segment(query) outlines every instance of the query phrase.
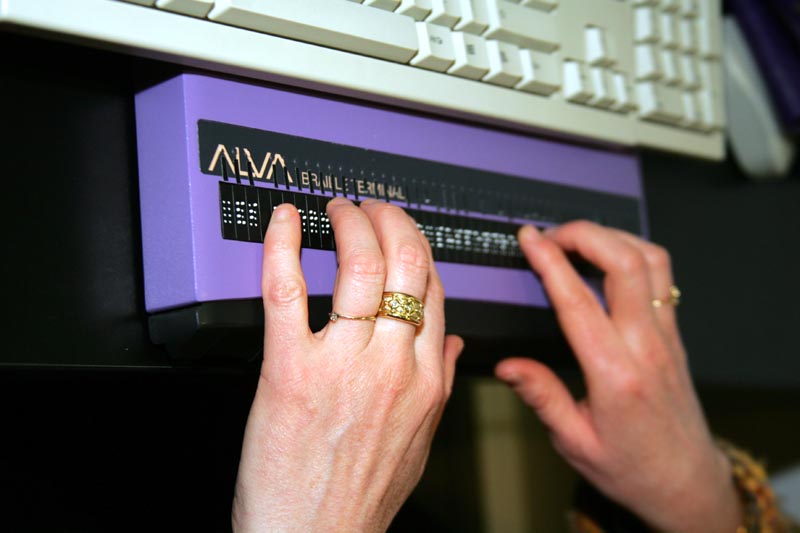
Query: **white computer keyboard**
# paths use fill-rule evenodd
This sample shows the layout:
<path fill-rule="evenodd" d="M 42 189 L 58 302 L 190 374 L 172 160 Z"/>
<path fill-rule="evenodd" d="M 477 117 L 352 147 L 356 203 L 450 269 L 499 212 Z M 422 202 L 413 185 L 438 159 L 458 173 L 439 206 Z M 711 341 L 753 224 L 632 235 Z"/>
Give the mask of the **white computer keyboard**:
<path fill-rule="evenodd" d="M 361 98 L 491 124 L 604 144 L 648 147 L 719 160 L 724 155 L 723 130 L 725 122 L 720 57 L 720 0 L 362 0 L 145 0 L 1 0 L 0 29 L 20 29 L 198 67 Z"/>

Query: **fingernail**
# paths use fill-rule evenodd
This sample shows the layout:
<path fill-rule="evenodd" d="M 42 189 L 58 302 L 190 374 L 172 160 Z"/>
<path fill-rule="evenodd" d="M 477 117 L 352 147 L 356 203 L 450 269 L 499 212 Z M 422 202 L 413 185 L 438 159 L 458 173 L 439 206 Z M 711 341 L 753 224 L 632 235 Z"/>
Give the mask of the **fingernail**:
<path fill-rule="evenodd" d="M 557 227 L 558 226 L 551 226 L 546 228 L 541 232 L 545 235 L 550 235 L 556 231 Z"/>
<path fill-rule="evenodd" d="M 326 213 L 330 213 L 334 209 L 347 205 L 352 205 L 353 203 L 352 201 L 346 198 L 340 197 L 336 197 L 329 201 L 326 205 Z"/>
<path fill-rule="evenodd" d="M 510 370 L 503 366 L 500 366 L 495 369 L 495 373 L 496 377 L 507 384 L 511 386 L 515 385 L 519 380 L 518 374 L 512 370 Z"/>
<path fill-rule="evenodd" d="M 382 203 L 380 200 L 372 198 L 368 198 L 361 201 L 360 205 L 364 206 L 365 205 L 369 205 L 375 203 L 381 202 Z"/>
<path fill-rule="evenodd" d="M 352 201 L 346 198 L 342 197 L 338 197 L 334 198 L 328 202 L 327 206 L 332 207 L 334 207 L 340 205 L 345 205 L 352 204 Z"/>
<path fill-rule="evenodd" d="M 278 221 L 284 221 L 289 219 L 292 215 L 293 206 L 290 204 L 281 204 L 275 208 L 272 214 L 272 219 Z"/>
<path fill-rule="evenodd" d="M 457 337 L 457 342 L 458 348 L 457 350 L 459 354 L 462 352 L 465 346 L 465 342 L 462 337 L 458 336 Z"/>
<path fill-rule="evenodd" d="M 534 226 L 530 225 L 525 225 L 518 231 L 518 238 L 520 241 L 535 242 L 541 239 L 541 234 Z"/>

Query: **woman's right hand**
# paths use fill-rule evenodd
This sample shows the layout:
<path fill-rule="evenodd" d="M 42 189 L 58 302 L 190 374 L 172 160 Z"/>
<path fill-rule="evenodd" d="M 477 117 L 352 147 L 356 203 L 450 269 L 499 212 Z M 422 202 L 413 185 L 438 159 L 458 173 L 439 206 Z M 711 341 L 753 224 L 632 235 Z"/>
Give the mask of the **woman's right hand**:
<path fill-rule="evenodd" d="M 262 281 L 265 316 L 264 361 L 246 429 L 233 508 L 233 521 L 236 531 L 384 531 L 418 481 L 423 471 L 433 435 L 452 387 L 456 359 L 464 344 L 458 337 L 444 335 L 444 293 L 433 263 L 430 247 L 412 219 L 398 207 L 369 199 L 357 207 L 341 197 L 328 203 L 328 214 L 334 229 L 339 266 L 333 297 L 333 311 L 352 317 L 375 317 L 385 291 L 402 292 L 425 301 L 425 317 L 421 325 L 387 318 L 356 320 L 341 318 L 314 334 L 309 330 L 306 285 L 300 265 L 300 218 L 294 206 L 282 205 L 274 212 L 265 238 Z"/>

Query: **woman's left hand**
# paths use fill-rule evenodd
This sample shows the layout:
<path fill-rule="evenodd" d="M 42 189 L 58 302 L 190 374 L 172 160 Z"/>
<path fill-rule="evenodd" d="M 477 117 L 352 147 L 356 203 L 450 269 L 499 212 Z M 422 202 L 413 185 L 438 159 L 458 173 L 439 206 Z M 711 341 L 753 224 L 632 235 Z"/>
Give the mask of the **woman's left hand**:
<path fill-rule="evenodd" d="M 547 366 L 529 359 L 508 359 L 497 365 L 496 376 L 509 383 L 549 429 L 555 448 L 580 473 L 606 495 L 634 512 L 657 531 L 719 533 L 736 531 L 741 512 L 728 461 L 715 444 L 694 391 L 676 321 L 674 306 L 667 301 L 673 282 L 669 256 L 664 249 L 625 232 L 586 222 L 573 222 L 542 233 L 530 226 L 519 231 L 519 242 L 527 258 L 543 282 L 561 326 L 586 378 L 587 396 L 576 402 L 560 379 Z M 567 253 L 576 253 L 603 271 L 606 310 L 568 260 Z M 663 299 L 663 305 L 653 306 L 655 298 Z"/>

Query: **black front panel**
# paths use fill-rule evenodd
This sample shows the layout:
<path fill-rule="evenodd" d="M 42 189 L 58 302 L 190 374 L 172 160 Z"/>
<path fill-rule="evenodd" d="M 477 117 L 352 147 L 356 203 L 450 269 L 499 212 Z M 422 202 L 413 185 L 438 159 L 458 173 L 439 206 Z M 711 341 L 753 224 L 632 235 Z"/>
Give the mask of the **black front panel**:
<path fill-rule="evenodd" d="M 219 177 L 219 203 L 222 238 L 257 243 L 262 241 L 273 209 L 283 203 L 295 204 L 301 215 L 304 248 L 335 250 L 335 244 L 325 207 L 332 197 L 345 196 L 357 202 L 365 198 L 378 198 L 403 206 L 432 245 L 435 259 L 441 261 L 528 269 L 516 240 L 516 233 L 522 220 L 548 224 L 584 218 L 637 233 L 641 230 L 639 201 L 635 198 L 479 170 L 210 121 L 199 121 L 200 164 L 204 173 Z"/>
<path fill-rule="evenodd" d="M 201 171 L 215 177 L 227 177 L 233 183 L 265 186 L 275 194 L 291 192 L 325 196 L 346 196 L 351 199 L 378 198 L 401 204 L 410 209 L 429 210 L 442 214 L 556 224 L 576 219 L 585 219 L 637 233 L 641 233 L 640 202 L 637 198 L 442 163 L 216 122 L 202 120 L 198 123 Z M 304 210 L 306 198 L 287 195 L 282 201 L 303 200 L 297 207 Z M 247 217 L 247 204 L 242 204 L 242 223 Z M 317 205 L 310 204 L 306 207 L 311 213 Z M 225 224 L 227 210 L 221 212 Z M 248 240 L 237 233 L 237 240 Z"/>

